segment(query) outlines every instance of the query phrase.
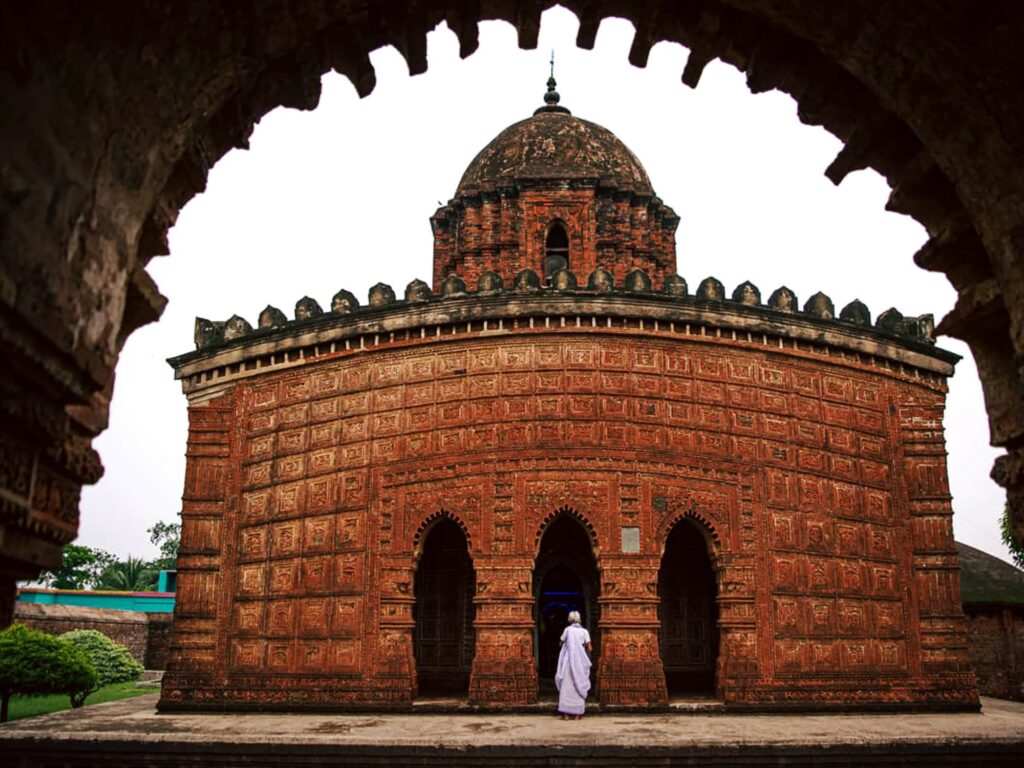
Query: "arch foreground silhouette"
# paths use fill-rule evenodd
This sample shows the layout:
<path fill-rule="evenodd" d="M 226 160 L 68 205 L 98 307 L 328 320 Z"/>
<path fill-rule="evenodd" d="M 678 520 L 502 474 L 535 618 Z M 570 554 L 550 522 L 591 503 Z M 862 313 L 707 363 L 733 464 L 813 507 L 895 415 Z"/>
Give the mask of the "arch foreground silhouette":
<path fill-rule="evenodd" d="M 226 13 L 216 4 L 182 11 L 171 1 L 96 9 L 55 22 L 44 5 L 4 9 L 0 25 L 1 144 L 6 161 L 0 179 L 0 354 L 5 375 L 0 435 L 0 625 L 12 617 L 15 581 L 59 562 L 61 547 L 77 536 L 80 487 L 98 481 L 103 469 L 90 441 L 106 427 L 115 363 L 129 333 L 159 316 L 166 301 L 144 269 L 151 257 L 167 252 L 166 234 L 184 203 L 203 189 L 209 169 L 231 148 L 245 146 L 255 121 L 277 106 L 312 109 L 318 102 L 321 74 L 332 69 L 348 76 L 363 97 L 375 87 L 369 52 L 390 43 L 403 53 L 413 75 L 426 71 L 426 33 L 443 20 L 456 32 L 463 57 L 477 48 L 477 21 L 502 18 L 516 26 L 521 47 L 535 48 L 544 3 L 423 1 L 411 13 L 404 2 L 323 4 L 299 0 L 286 6 L 254 1 L 244 14 Z M 993 443 L 1007 448 L 992 474 L 1008 491 L 1015 536 L 1024 540 L 1024 389 L 1017 361 L 1024 352 L 1024 225 L 1024 107 L 1015 42 L 1024 23 L 1024 9 L 921 1 L 878 9 L 857 6 L 835 14 L 811 0 L 707 0 L 691 3 L 564 0 L 581 21 L 577 44 L 590 49 L 604 16 L 627 17 L 638 30 L 628 60 L 641 67 L 658 40 L 679 42 L 691 50 L 682 81 L 695 87 L 706 64 L 716 56 L 744 71 L 753 93 L 778 88 L 797 99 L 801 121 L 824 126 L 845 143 L 826 173 L 836 184 L 852 170 L 870 166 L 885 175 L 893 189 L 888 208 L 914 216 L 931 237 L 914 259 L 922 268 L 945 272 L 959 292 L 958 304 L 938 329 L 970 343 L 983 384 Z M 209 541 L 183 542 L 184 557 L 217 545 L 213 532 Z M 216 408 L 192 429 L 217 433 Z M 199 479 L 190 477 L 186 493 L 201 494 Z"/>

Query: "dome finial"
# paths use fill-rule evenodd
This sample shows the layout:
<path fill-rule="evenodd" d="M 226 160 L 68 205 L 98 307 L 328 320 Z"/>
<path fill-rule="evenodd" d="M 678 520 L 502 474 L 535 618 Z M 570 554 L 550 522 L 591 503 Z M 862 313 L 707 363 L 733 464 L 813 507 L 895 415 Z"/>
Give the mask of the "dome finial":
<path fill-rule="evenodd" d="M 544 96 L 545 105 L 537 109 L 534 114 L 542 112 L 557 112 L 569 114 L 569 110 L 564 107 L 559 106 L 560 96 L 556 89 L 557 84 L 554 75 L 554 52 L 552 49 L 550 63 L 550 74 L 547 83 L 547 90 Z"/>
<path fill-rule="evenodd" d="M 554 52 L 552 48 L 550 63 L 550 75 L 547 81 L 547 91 L 544 97 L 545 103 L 550 106 L 558 105 L 560 97 L 556 90 L 556 81 L 554 75 Z"/>

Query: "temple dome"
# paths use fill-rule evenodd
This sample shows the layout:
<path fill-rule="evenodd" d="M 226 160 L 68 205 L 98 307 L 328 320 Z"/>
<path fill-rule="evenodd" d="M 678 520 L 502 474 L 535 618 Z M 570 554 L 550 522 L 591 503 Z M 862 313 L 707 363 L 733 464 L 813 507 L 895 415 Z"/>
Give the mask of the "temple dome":
<path fill-rule="evenodd" d="M 508 127 L 479 152 L 464 172 L 457 189 L 456 196 L 505 187 L 524 181 L 565 180 L 593 180 L 607 186 L 644 195 L 653 195 L 650 179 L 637 157 L 612 132 L 601 126 L 573 116 L 565 108 L 551 105 L 539 109 L 530 117 Z"/>

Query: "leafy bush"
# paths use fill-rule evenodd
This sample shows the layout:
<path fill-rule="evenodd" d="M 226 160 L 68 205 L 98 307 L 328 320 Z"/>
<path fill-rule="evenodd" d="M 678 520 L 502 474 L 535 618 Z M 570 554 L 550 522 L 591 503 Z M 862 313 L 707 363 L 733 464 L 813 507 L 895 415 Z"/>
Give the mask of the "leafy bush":
<path fill-rule="evenodd" d="M 1014 539 L 1008 503 L 1004 508 L 1000 523 L 1002 541 L 1007 547 L 1014 562 L 1018 568 L 1024 568 L 1024 543 L 1019 543 Z"/>
<path fill-rule="evenodd" d="M 72 644 L 86 654 L 98 676 L 98 688 L 114 683 L 135 680 L 143 673 L 143 667 L 131 655 L 126 647 L 95 630 L 72 630 L 61 635 L 60 638 Z"/>
<path fill-rule="evenodd" d="M 26 694 L 65 693 L 70 695 L 72 707 L 79 707 L 97 686 L 97 674 L 87 655 L 77 647 L 57 637 L 16 624 L 0 632 L 0 722 L 7 721 L 10 696 L 16 693 Z"/>

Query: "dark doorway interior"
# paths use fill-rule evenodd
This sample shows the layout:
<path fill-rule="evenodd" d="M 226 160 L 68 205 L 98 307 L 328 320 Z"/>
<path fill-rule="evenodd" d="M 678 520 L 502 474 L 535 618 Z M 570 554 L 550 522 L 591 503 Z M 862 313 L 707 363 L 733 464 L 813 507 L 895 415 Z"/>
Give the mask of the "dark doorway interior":
<path fill-rule="evenodd" d="M 596 663 L 599 651 L 598 622 L 598 604 L 599 578 L 590 540 L 583 527 L 571 515 L 565 514 L 555 519 L 548 527 L 542 539 L 536 563 L 534 577 L 536 605 L 536 653 L 541 695 L 554 694 L 554 679 L 560 647 L 560 637 L 567 624 L 568 613 L 574 609 L 580 612 L 583 626 L 589 630 L 594 646 L 593 658 Z"/>
<path fill-rule="evenodd" d="M 415 649 L 419 696 L 465 695 L 468 691 L 469 676 L 474 652 L 474 610 L 475 576 L 464 533 L 453 521 L 446 519 L 437 523 L 427 534 L 415 579 Z"/>
<path fill-rule="evenodd" d="M 715 672 L 719 643 L 716 581 L 704 537 L 694 524 L 686 519 L 675 525 L 668 538 L 659 573 L 658 587 L 659 593 L 660 647 L 669 695 L 715 694 Z"/>
<path fill-rule="evenodd" d="M 543 269 L 546 282 L 550 283 L 551 277 L 559 270 L 569 268 L 569 242 L 567 233 L 563 224 L 555 221 L 550 228 L 545 243 L 545 257 L 543 265 Z"/>

